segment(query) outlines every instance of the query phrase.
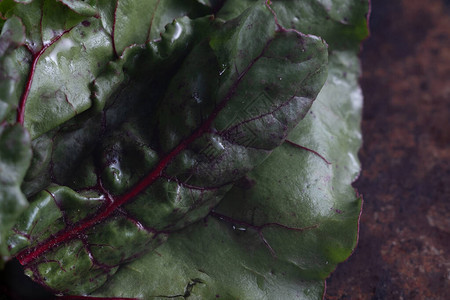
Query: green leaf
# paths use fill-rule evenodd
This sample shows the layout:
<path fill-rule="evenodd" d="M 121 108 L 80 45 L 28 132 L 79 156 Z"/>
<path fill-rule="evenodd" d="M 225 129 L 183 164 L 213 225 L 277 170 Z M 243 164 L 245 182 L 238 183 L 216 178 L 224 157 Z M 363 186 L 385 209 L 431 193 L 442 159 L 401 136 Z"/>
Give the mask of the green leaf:
<path fill-rule="evenodd" d="M 94 0 L 87 1 L 81 0 L 57 0 L 60 1 L 71 9 L 77 13 L 81 15 L 91 17 L 96 16 L 98 12 L 97 11 L 95 7 L 93 7 L 96 1 Z"/>
<path fill-rule="evenodd" d="M 20 186 L 24 177 L 32 156 L 29 136 L 22 126 L 18 125 L 0 125 L 0 255 L 7 256 L 9 252 L 6 240 L 10 229 L 15 223 L 17 218 L 20 214 L 28 205 L 28 203 L 20 188 Z"/>
<path fill-rule="evenodd" d="M 21 81 L 21 74 L 28 68 L 21 60 L 26 60 L 26 55 L 19 47 L 23 45 L 25 39 L 24 26 L 18 17 L 11 17 L 4 24 L 0 36 L 0 152 L 0 254 L 6 258 L 9 254 L 8 246 L 6 242 L 7 238 L 10 233 L 9 231 L 22 211 L 29 205 L 20 188 L 22 182 L 31 159 L 30 137 L 24 128 L 19 125 L 10 126 L 4 120 L 12 109 L 15 107 L 15 101 L 19 96 L 18 92 L 23 84 Z M 0 263 L 3 264 L 2 258 Z"/>
<path fill-rule="evenodd" d="M 20 19 L 16 17 L 12 17 L 7 20 L 4 25 L 1 32 L 0 39 L 0 56 L 4 56 L 9 49 L 14 49 L 22 45 L 25 41 L 25 36 L 23 24 L 21 23 Z"/>
<path fill-rule="evenodd" d="M 15 255 L 32 279 L 59 294 L 86 295 L 151 299 L 221 298 L 230 299 L 320 299 L 324 293 L 324 280 L 335 267 L 349 256 L 355 245 L 362 198 L 350 187 L 360 170 L 357 153 L 361 143 L 360 122 L 362 96 L 357 80 L 360 73 L 357 53 L 360 41 L 367 35 L 365 15 L 368 1 L 350 0 L 226 0 L 135 0 L 117 1 L 44 0 L 24 1 L 0 0 L 0 244 L 0 254 L 6 257 Z"/>
<path fill-rule="evenodd" d="M 196 299 L 318 299 L 317 294 L 323 292 L 323 282 L 303 280 L 297 269 L 293 264 L 278 261 L 271 256 L 261 241 L 258 232 L 251 230 L 243 233 L 232 229 L 232 225 L 211 218 L 206 221 L 189 227 L 180 232 L 171 236 L 167 242 L 150 254 L 135 262 L 125 266 L 103 287 L 93 295 L 98 296 L 135 297 L 141 299 L 163 299 L 167 298 L 184 299 L 190 297 Z M 304 294 L 313 296 L 308 298 Z"/>
<path fill-rule="evenodd" d="M 57 41 L 53 43 L 35 58 L 36 64 L 33 70 L 31 86 L 27 98 L 24 124 L 29 130 L 33 138 L 42 134 L 79 114 L 92 106 L 90 84 L 113 56 L 109 38 L 106 33 L 99 30 L 99 21 L 92 19 L 88 27 L 81 24 L 63 34 Z M 42 99 L 46 99 L 45 103 Z"/>
<path fill-rule="evenodd" d="M 189 52 L 196 40 L 205 36 L 204 27 L 209 28 L 209 21 L 203 18 L 193 21 L 184 16 L 167 25 L 160 41 L 156 42 L 151 42 L 145 46 L 137 46 L 128 48 L 120 59 L 109 63 L 106 68 L 95 80 L 92 84 L 92 109 L 63 125 L 60 129 L 51 131 L 33 140 L 33 149 L 34 155 L 32 164 L 26 176 L 23 188 L 27 196 L 32 196 L 48 186 L 52 182 L 69 186 L 74 189 L 88 188 L 96 185 L 97 175 L 94 166 L 94 162 L 105 156 L 102 149 L 96 149 L 100 134 L 106 136 L 105 130 L 107 126 L 108 135 L 112 131 L 121 131 L 120 127 L 123 122 L 131 123 L 139 116 L 138 128 L 133 130 L 148 132 L 148 113 L 153 110 L 157 101 L 142 101 L 142 99 L 159 99 L 164 91 L 163 86 L 167 86 L 164 74 L 171 71 Z M 139 172 L 135 169 L 133 173 L 144 176 L 146 169 Z M 159 73 L 146 72 L 146 70 L 158 68 Z M 148 87 L 148 83 L 156 78 L 162 78 Z M 127 131 L 118 135 L 127 135 Z M 105 141 L 111 137 L 105 136 Z M 65 150 L 71 149 L 70 154 Z"/>
<path fill-rule="evenodd" d="M 5 22 L 0 35 L 0 122 L 4 120 L 9 114 L 12 108 L 16 108 L 19 99 L 21 95 L 20 91 L 24 85 L 24 78 L 29 68 L 27 62 L 29 58 L 23 48 L 20 48 L 23 44 L 25 40 L 24 26 L 18 17 L 11 17 Z"/>
<path fill-rule="evenodd" d="M 37 0 L 27 4 L 15 3 L 11 0 L 5 0 L 0 5 L 0 12 L 7 17 L 16 16 L 22 21 L 26 29 L 26 47 L 32 62 L 27 62 L 29 69 L 27 73 L 21 72 L 20 81 L 26 83 L 19 100 L 15 100 L 14 106 L 19 106 L 17 119 L 28 129 L 33 139 L 69 120 L 92 107 L 91 94 L 91 83 L 103 72 L 108 62 L 113 61 L 115 56 L 121 55 L 125 48 L 134 44 L 142 44 L 158 36 L 164 30 L 164 26 L 175 18 L 190 13 L 195 7 L 192 1 L 170 1 L 131 1 L 117 1 L 116 7 L 113 1 L 103 1 L 95 8 L 91 2 L 77 1 L 62 1 L 56 3 L 52 0 Z M 96 18 L 99 13 L 101 19 Z"/>
<path fill-rule="evenodd" d="M 187 56 L 180 58 L 176 71 L 169 70 L 170 82 L 161 74 L 126 81 L 118 88 L 112 75 L 115 92 L 105 102 L 103 113 L 82 114 L 64 126 L 41 137 L 52 141 L 50 179 L 54 184 L 34 196 L 31 207 L 22 215 L 14 229 L 16 234 L 9 239 L 10 246 L 33 279 L 53 290 L 65 293 L 84 294 L 95 290 L 117 271 L 118 266 L 132 260 L 159 245 L 167 235 L 207 216 L 236 181 L 262 162 L 277 147 L 281 144 L 289 133 L 306 114 L 325 81 L 327 72 L 327 47 L 321 39 L 296 32 L 279 29 L 270 10 L 262 3 L 246 11 L 237 18 L 226 23 L 211 23 L 213 30 L 203 30 L 195 35 L 208 35 L 193 46 Z M 164 53 L 164 45 L 171 36 L 174 47 L 190 22 L 181 21 L 170 24 L 161 43 L 155 42 L 149 44 L 149 56 Z M 135 60 L 134 54 L 142 52 L 140 47 L 132 47 L 124 51 L 124 73 L 129 76 L 127 67 Z M 31 172 L 45 169 L 45 154 L 32 163 Z M 174 50 L 160 56 L 168 59 L 179 52 Z M 48 151 L 38 143 L 33 146 L 42 154 Z M 194 31 L 197 25 L 191 24 Z"/>
<path fill-rule="evenodd" d="M 102 21 L 106 30 L 113 36 L 114 46 L 115 52 L 119 57 L 127 47 L 134 44 L 142 44 L 159 38 L 159 36 L 164 30 L 165 25 L 171 23 L 174 19 L 193 14 L 198 11 L 200 6 L 193 0 L 133 0 L 117 1 L 105 1 L 98 4 L 101 10 Z"/>
<path fill-rule="evenodd" d="M 307 116 L 291 133 L 285 143 L 274 151 L 265 162 L 251 172 L 235 186 L 205 220 L 170 235 L 167 242 L 142 258 L 122 267 L 109 282 L 92 295 L 99 296 L 134 297 L 142 299 L 156 299 L 192 297 L 198 299 L 212 299 L 216 297 L 227 299 L 321 299 L 324 292 L 324 280 L 335 267 L 349 256 L 356 244 L 361 199 L 350 186 L 360 169 L 356 154 L 361 144 L 360 121 L 362 94 L 358 86 L 359 64 L 356 54 L 352 51 L 336 51 L 330 57 L 329 75 L 326 83 Z"/>
<path fill-rule="evenodd" d="M 101 28 L 100 23 L 97 19 L 82 15 L 62 3 L 48 0 L 38 0 L 24 4 L 5 0 L 0 5 L 0 12 L 8 17 L 15 16 L 21 20 L 25 27 L 26 38 L 24 51 L 28 52 L 28 73 L 21 72 L 21 80 L 25 85 L 18 101 L 14 104 L 18 106 L 18 113 L 17 120 L 28 129 L 32 139 L 59 125 L 91 107 L 89 84 L 112 57 L 112 50 L 110 38 Z"/>
<path fill-rule="evenodd" d="M 289 1 L 275 0 L 271 0 L 271 6 L 276 14 L 281 25 L 287 28 L 294 28 L 304 33 L 316 35 L 322 37 L 327 42 L 331 49 L 337 49 L 341 50 L 350 49 L 357 51 L 360 43 L 368 34 L 368 29 L 366 25 L 366 15 L 368 11 L 368 1 L 348 0 L 293 0 Z M 228 20 L 240 14 L 242 11 L 260 1 L 258 0 L 227 0 L 218 14 L 218 17 Z"/>

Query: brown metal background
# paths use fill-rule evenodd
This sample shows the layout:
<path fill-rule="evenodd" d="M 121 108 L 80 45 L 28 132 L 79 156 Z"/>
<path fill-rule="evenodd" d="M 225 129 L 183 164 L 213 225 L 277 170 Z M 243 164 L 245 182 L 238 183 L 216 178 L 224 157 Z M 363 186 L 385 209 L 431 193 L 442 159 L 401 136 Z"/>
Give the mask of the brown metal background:
<path fill-rule="evenodd" d="M 327 299 L 450 299 L 450 64 L 450 0 L 372 0 L 371 36 L 365 43 L 361 54 L 363 69 L 361 82 L 365 99 L 362 128 L 364 137 L 364 144 L 360 156 L 364 170 L 355 185 L 364 196 L 365 201 L 361 223 L 359 244 L 352 257 L 346 262 L 338 266 L 336 271 L 327 281 Z"/>

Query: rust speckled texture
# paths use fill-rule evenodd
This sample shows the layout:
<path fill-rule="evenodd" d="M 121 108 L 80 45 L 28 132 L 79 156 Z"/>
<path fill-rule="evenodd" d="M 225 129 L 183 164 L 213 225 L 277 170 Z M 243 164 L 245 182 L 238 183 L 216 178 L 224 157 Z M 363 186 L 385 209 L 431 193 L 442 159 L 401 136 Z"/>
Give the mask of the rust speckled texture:
<path fill-rule="evenodd" d="M 363 121 L 364 144 L 360 156 L 363 166 L 363 173 L 355 185 L 366 198 L 361 223 L 359 244 L 353 256 L 328 279 L 327 299 L 449 299 L 450 291 L 450 1 L 438 0 L 372 0 L 371 37 L 365 42 L 362 54 L 363 72 L 361 82 L 365 98 Z"/>

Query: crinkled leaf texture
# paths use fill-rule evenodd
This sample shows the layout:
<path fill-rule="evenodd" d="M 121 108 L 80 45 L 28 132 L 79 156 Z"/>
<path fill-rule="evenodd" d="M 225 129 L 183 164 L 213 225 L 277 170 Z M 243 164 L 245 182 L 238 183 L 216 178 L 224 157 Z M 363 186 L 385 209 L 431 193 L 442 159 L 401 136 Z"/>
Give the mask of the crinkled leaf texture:
<path fill-rule="evenodd" d="M 20 213 L 29 205 L 20 188 L 22 182 L 31 160 L 30 137 L 21 125 L 0 125 L 0 200 L 0 247 L 0 253 L 7 256 L 6 241 L 7 231 L 11 229 Z"/>
<path fill-rule="evenodd" d="M 336 266 L 350 255 L 356 244 L 358 223 L 362 200 L 350 185 L 359 173 L 360 166 L 356 156 L 362 139 L 359 130 L 362 96 L 358 83 L 359 62 L 354 51 L 338 51 L 330 56 L 329 75 L 326 83 L 307 116 L 291 133 L 283 145 L 275 150 L 267 160 L 241 180 L 226 196 L 207 218 L 170 236 L 165 244 L 140 259 L 122 267 L 109 282 L 93 294 L 97 296 L 117 296 L 147 299 L 164 299 L 169 296 L 175 299 L 286 299 L 320 299 L 325 291 L 324 280 Z"/>
<path fill-rule="evenodd" d="M 33 279 L 58 294 L 140 298 L 317 299 L 324 293 L 323 281 L 338 263 L 346 259 L 355 246 L 361 199 L 350 186 L 360 170 L 356 155 L 361 141 L 359 127 L 362 99 L 358 85 L 359 63 L 356 55 L 359 43 L 366 34 L 365 15 L 368 3 L 354 0 L 262 1 L 139 0 L 95 1 L 37 0 L 24 2 L 5 0 L 0 3 L 0 13 L 6 17 L 0 38 L 0 69 L 5 80 L 0 84 L 0 147 L 1 204 L 9 207 L 1 217 L 0 243 L 3 255 L 16 256 Z"/>

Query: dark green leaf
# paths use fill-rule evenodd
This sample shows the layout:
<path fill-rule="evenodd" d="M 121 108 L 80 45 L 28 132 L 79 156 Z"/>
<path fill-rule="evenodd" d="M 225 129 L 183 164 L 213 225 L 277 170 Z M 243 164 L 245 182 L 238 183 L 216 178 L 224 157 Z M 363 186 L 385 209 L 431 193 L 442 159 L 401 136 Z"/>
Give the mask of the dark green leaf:
<path fill-rule="evenodd" d="M 30 163 L 31 157 L 30 137 L 21 125 L 0 125 L 0 254 L 5 257 L 9 253 L 6 241 L 9 231 L 14 224 L 19 214 L 28 206 L 28 202 L 20 189 L 20 186 Z"/>
<path fill-rule="evenodd" d="M 358 86 L 359 64 L 356 54 L 351 51 L 334 52 L 330 59 L 329 78 L 306 118 L 296 127 L 282 146 L 276 149 L 266 161 L 245 177 L 230 191 L 215 210 L 205 220 L 171 235 L 166 243 L 142 258 L 121 268 L 107 284 L 94 293 L 98 296 L 111 296 L 134 297 L 145 299 L 160 299 L 177 296 L 181 299 L 187 296 L 200 299 L 212 299 L 217 296 L 226 299 L 321 299 L 324 292 L 324 280 L 335 267 L 349 256 L 356 243 L 361 200 L 350 185 L 358 174 L 360 167 L 356 155 L 362 141 L 359 128 L 362 98 L 362 94 Z"/>
<path fill-rule="evenodd" d="M 103 114 L 92 114 L 90 119 L 75 119 L 54 133 L 50 168 L 51 180 L 59 185 L 49 187 L 35 196 L 32 205 L 22 216 L 14 229 L 18 233 L 8 240 L 13 251 L 34 279 L 56 291 L 79 294 L 88 293 L 103 284 L 109 276 L 115 273 L 119 265 L 132 260 L 160 244 L 168 234 L 205 217 L 237 180 L 263 161 L 286 137 L 307 112 L 326 79 L 327 67 L 327 47 L 320 38 L 278 28 L 271 12 L 263 3 L 248 10 L 238 18 L 224 24 L 216 23 L 211 25 L 215 30 L 193 48 L 172 76 L 169 84 L 160 86 L 157 78 L 127 82 L 112 97 Z M 170 31 L 174 27 L 180 29 L 187 28 L 189 22 L 180 21 L 167 27 L 167 36 L 179 37 L 184 31 Z M 46 158 L 36 160 L 31 170 L 41 169 Z M 138 47 L 124 52 L 130 60 Z M 156 97 L 157 101 L 144 101 L 143 95 Z M 68 156 L 84 159 L 77 161 Z M 172 52 L 166 50 L 168 59 Z"/>
<path fill-rule="evenodd" d="M 112 59 L 112 49 L 109 36 L 101 29 L 99 21 L 79 14 L 60 2 L 45 0 L 35 1 L 25 4 L 18 3 L 12 4 L 7 0 L 2 2 L 0 10 L 6 17 L 15 16 L 21 19 L 26 29 L 26 40 L 25 45 L 32 58 L 27 63 L 29 68 L 27 73 L 21 75 L 25 85 L 18 101 L 18 113 L 17 120 L 28 129 L 32 139 L 68 120 L 91 106 L 89 84 L 108 61 Z"/>
<path fill-rule="evenodd" d="M 97 10 L 92 6 L 94 5 L 96 1 L 94 0 L 85 1 L 83 0 L 58 0 L 60 1 L 74 11 L 79 14 L 85 16 L 91 17 L 97 15 Z"/>
<path fill-rule="evenodd" d="M 196 15 L 197 10 L 208 12 L 204 9 L 193 0 L 133 0 L 117 1 L 105 1 L 98 4 L 103 25 L 105 29 L 113 38 L 114 47 L 116 55 L 120 56 L 127 47 L 134 44 L 142 44 L 159 38 L 161 33 L 164 31 L 164 27 L 175 19 L 188 15 Z"/>
<path fill-rule="evenodd" d="M 13 108 L 16 108 L 18 102 L 21 95 L 21 90 L 24 85 L 24 79 L 29 69 L 28 63 L 29 59 L 29 56 L 24 49 L 18 47 L 22 46 L 25 40 L 25 36 L 24 27 L 19 18 L 15 17 L 11 17 L 5 22 L 0 35 L 0 122 L 2 122 L 8 115 Z"/>
<path fill-rule="evenodd" d="M 277 15 L 280 24 L 287 28 L 294 28 L 304 33 L 313 34 L 322 37 L 327 42 L 331 49 L 351 49 L 357 51 L 360 43 L 368 34 L 368 29 L 366 25 L 366 15 L 368 11 L 368 1 L 350 0 L 292 0 L 288 1 L 278 0 L 271 0 L 271 5 Z M 218 17 L 228 20 L 238 15 L 248 7 L 252 6 L 261 0 L 228 0 L 220 11 Z"/>
<path fill-rule="evenodd" d="M 121 55 L 124 49 L 133 44 L 142 44 L 157 37 L 163 30 L 165 25 L 175 18 L 190 13 L 195 6 L 192 1 L 151 1 L 117 1 L 117 3 L 104 1 L 99 4 L 101 20 L 91 16 L 97 15 L 97 8 L 92 6 L 92 3 L 81 1 L 64 1 L 57 3 L 51 0 L 38 0 L 25 4 L 15 3 L 11 0 L 5 0 L 0 5 L 0 12 L 7 17 L 15 15 L 21 19 L 26 29 L 26 46 L 32 56 L 28 73 L 21 79 L 26 85 L 20 99 L 17 103 L 19 107 L 17 119 L 24 124 L 34 138 L 50 130 L 92 107 L 90 85 L 102 71 L 107 63 L 113 60 L 115 55 Z"/>
<path fill-rule="evenodd" d="M 93 294 L 102 297 L 228 299 L 320 299 L 324 292 L 324 280 L 338 263 L 346 259 L 355 246 L 361 199 L 351 186 L 360 169 L 356 154 L 362 142 L 359 129 L 362 96 L 357 83 L 359 64 L 356 55 L 360 42 L 367 34 L 365 15 L 368 1 L 350 0 L 148 0 L 102 1 L 60 0 L 4 1 L 0 5 L 0 252 L 4 256 L 15 255 L 34 280 L 57 293 L 79 295 Z M 325 86 L 312 104 L 326 78 Z"/>
<path fill-rule="evenodd" d="M 0 39 L 0 57 L 6 55 L 8 50 L 14 49 L 24 44 L 25 40 L 25 29 L 20 19 L 16 17 L 12 17 L 7 20 L 2 28 Z"/>

